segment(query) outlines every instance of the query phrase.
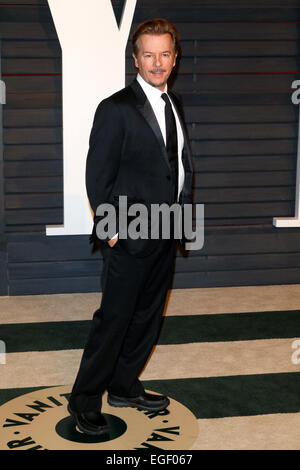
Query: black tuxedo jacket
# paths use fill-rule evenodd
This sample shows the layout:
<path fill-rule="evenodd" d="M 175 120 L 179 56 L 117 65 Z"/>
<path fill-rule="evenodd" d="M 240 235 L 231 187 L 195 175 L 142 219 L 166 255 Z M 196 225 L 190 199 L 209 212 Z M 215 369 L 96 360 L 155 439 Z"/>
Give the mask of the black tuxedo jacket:
<path fill-rule="evenodd" d="M 94 213 L 94 227 L 91 241 L 96 242 L 96 226 L 100 219 L 96 214 L 97 207 L 101 204 L 108 203 L 118 206 L 119 196 L 127 196 L 128 205 L 138 202 L 145 204 L 148 208 L 151 203 L 172 205 L 174 190 L 172 175 L 165 144 L 160 128 L 152 108 L 142 88 L 136 78 L 130 85 L 105 99 L 98 105 L 95 115 L 89 143 L 89 149 L 86 165 L 86 188 L 91 207 Z M 192 203 L 192 162 L 190 145 L 179 98 L 173 92 L 168 91 L 175 106 L 180 120 L 184 136 L 183 164 L 185 174 L 184 185 L 180 199 L 180 204 Z M 135 239 L 118 239 L 122 246 L 132 254 L 138 256 L 145 256 L 154 250 L 158 240 Z M 180 244 L 184 245 L 186 240 L 182 239 Z"/>

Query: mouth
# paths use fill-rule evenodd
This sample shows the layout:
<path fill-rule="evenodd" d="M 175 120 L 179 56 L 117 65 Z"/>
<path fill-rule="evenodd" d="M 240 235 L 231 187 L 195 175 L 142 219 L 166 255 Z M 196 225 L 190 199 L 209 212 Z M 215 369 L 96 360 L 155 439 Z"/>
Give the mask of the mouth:
<path fill-rule="evenodd" d="M 165 72 L 164 70 L 160 70 L 158 71 L 151 71 L 151 74 L 156 77 L 162 77 Z"/>

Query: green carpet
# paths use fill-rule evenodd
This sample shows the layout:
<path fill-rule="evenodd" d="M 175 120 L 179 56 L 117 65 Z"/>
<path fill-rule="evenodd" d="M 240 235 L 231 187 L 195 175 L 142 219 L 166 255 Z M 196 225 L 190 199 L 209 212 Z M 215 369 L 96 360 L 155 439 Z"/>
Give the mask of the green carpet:
<path fill-rule="evenodd" d="M 234 314 L 170 316 L 164 318 L 158 344 L 161 345 L 203 342 L 236 341 L 279 338 L 291 338 L 300 337 L 300 310 L 286 311 L 260 312 Z M 54 322 L 7 324 L 0 326 L 0 338 L 6 343 L 7 353 L 18 352 L 76 349 L 83 348 L 87 339 L 91 322 L 86 321 L 60 322 Z"/>

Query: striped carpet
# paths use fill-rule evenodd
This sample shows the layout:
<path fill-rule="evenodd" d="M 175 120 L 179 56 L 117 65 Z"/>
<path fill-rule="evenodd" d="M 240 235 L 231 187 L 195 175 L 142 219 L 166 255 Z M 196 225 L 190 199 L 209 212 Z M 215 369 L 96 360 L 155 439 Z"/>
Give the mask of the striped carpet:
<path fill-rule="evenodd" d="M 173 290 L 169 294 L 160 338 L 141 376 L 146 389 L 164 393 L 188 407 L 198 419 L 199 435 L 192 449 L 236 449 L 288 450 L 300 448 L 300 352 L 300 343 L 295 342 L 300 336 L 300 285 L 283 285 L 279 286 L 264 286 Z M 101 295 L 96 294 L 73 294 L 42 296 L 0 297 L 0 339 L 6 343 L 6 364 L 1 365 L 0 405 L 18 396 L 41 387 L 73 384 L 90 324 L 90 320 L 101 299 Z"/>

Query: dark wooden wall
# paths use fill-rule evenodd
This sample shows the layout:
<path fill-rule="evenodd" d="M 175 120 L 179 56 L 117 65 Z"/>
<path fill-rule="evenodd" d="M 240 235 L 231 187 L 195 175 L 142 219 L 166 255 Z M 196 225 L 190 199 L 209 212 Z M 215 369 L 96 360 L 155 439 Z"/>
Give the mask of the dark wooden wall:
<path fill-rule="evenodd" d="M 195 178 L 194 201 L 205 204 L 205 246 L 200 252 L 190 252 L 187 258 L 177 253 L 173 287 L 194 287 L 300 283 L 300 229 L 280 229 L 272 226 L 273 217 L 294 216 L 294 209 L 298 114 L 298 107 L 291 103 L 291 82 L 299 77 L 299 48 L 300 0 L 138 0 L 133 26 L 149 17 L 165 17 L 176 24 L 181 35 L 182 53 L 172 87 L 182 95 L 194 156 Z M 45 237 L 45 225 L 62 224 L 62 188 L 61 51 L 47 2 L 42 0 L 0 2 L 0 36 L 2 40 L 2 74 L 7 87 L 7 103 L 4 107 L 4 185 L 8 270 L 8 291 L 10 295 L 68 292 L 87 292 L 100 290 L 101 254 L 91 255 L 88 236 L 60 237 Z M 135 75 L 129 41 L 127 51 L 127 84 Z M 120 18 L 123 1 L 114 0 L 116 16 Z"/>
<path fill-rule="evenodd" d="M 0 295 L 8 295 L 7 266 L 7 249 L 5 237 L 4 202 L 4 197 L 3 176 L 3 137 L 2 108 L 2 100 L 0 100 Z M 0 81 L 1 79 L 1 60 L 0 62 Z M 0 58 L 1 56 L 1 40 L 0 42 Z M 1 96 L 1 90 L 0 93 Z"/>

